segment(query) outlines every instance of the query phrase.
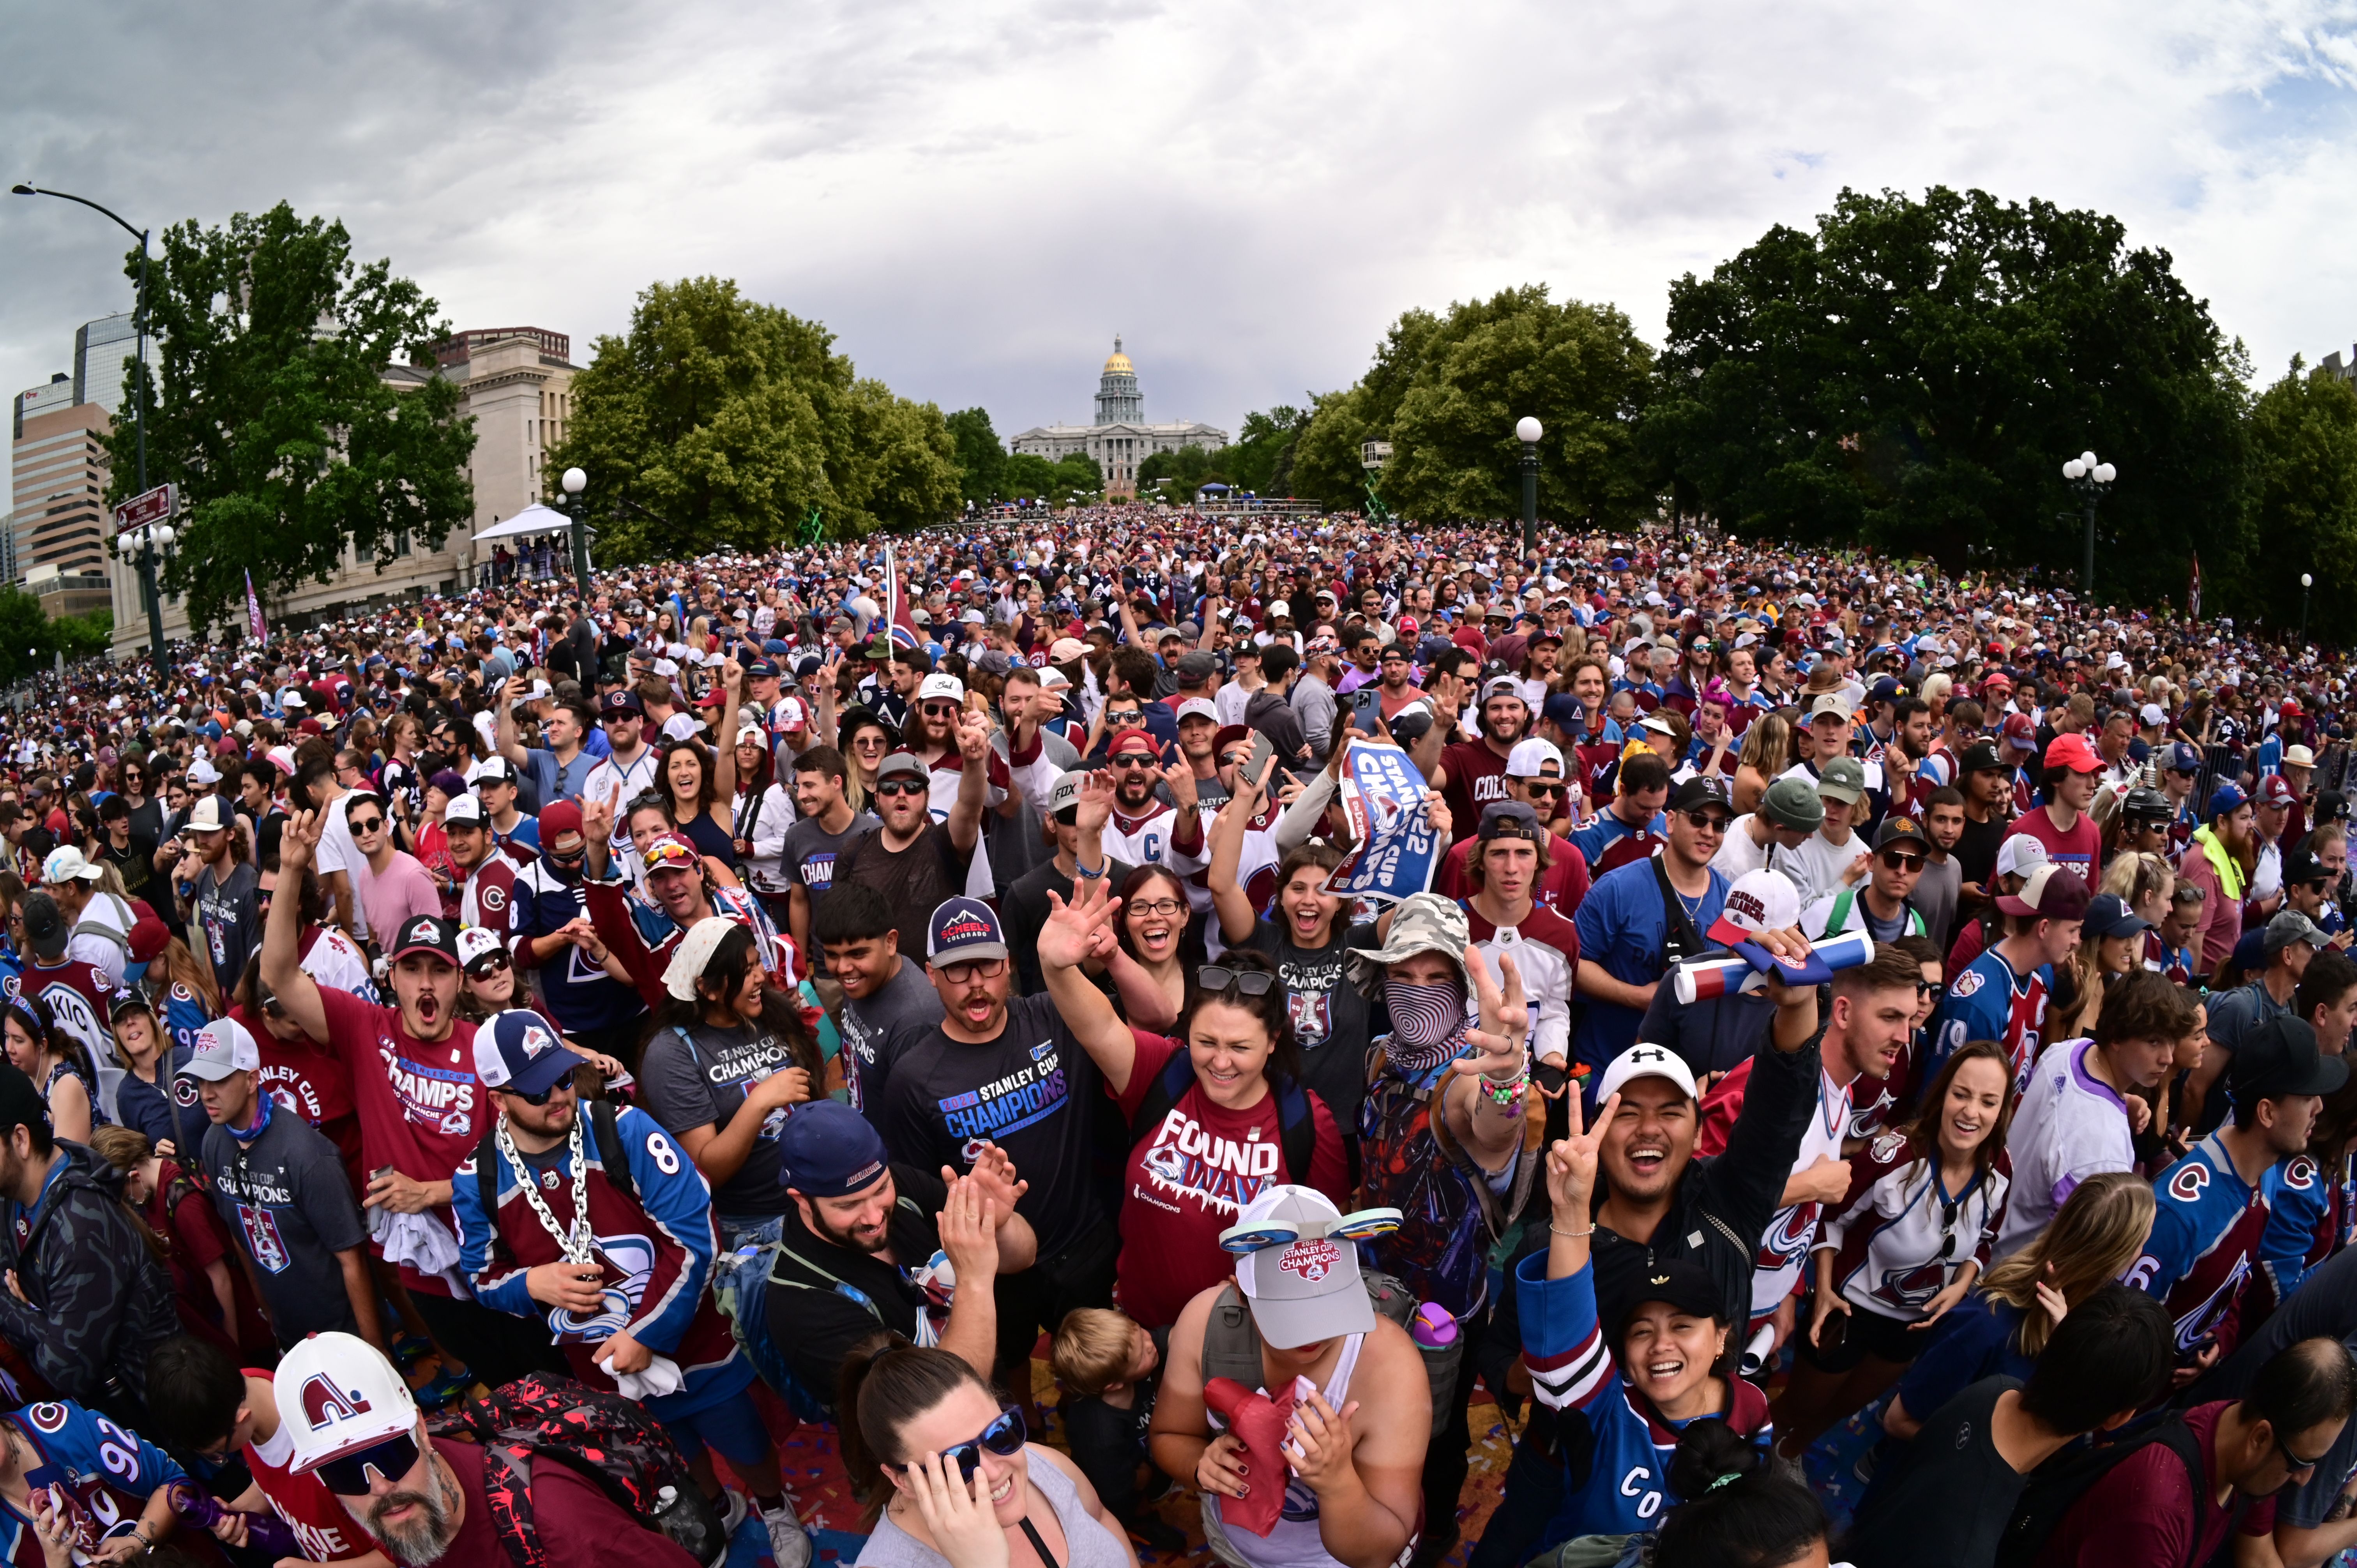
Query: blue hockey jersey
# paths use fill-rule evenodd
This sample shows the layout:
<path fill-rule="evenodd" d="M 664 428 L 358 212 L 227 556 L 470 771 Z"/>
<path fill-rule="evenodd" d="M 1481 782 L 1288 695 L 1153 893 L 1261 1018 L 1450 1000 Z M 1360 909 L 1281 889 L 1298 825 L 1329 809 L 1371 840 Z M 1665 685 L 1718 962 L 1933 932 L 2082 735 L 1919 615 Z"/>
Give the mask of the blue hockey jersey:
<path fill-rule="evenodd" d="M 102 1541 L 130 1533 L 156 1487 L 188 1479 L 177 1464 L 151 1444 L 103 1416 L 70 1401 L 31 1403 L 5 1416 L 33 1452 L 24 1478 L 36 1492 L 55 1486 L 74 1522 L 77 1561 L 96 1559 Z M 43 1568 L 47 1559 L 32 1520 L 0 1499 L 0 1562 L 11 1568 Z"/>
<path fill-rule="evenodd" d="M 2264 1316 L 2273 1303 L 2263 1284 L 2257 1300 L 2250 1300 L 2261 1239 L 2268 1219 L 2265 1176 L 2258 1187 L 2244 1182 L 2216 1131 L 2155 1178 L 2156 1217 L 2145 1249 L 2126 1281 L 2162 1301 L 2174 1322 L 2178 1352 L 2190 1357 L 2206 1342 L 2216 1342 L 2222 1356 L 2233 1353 L 2243 1333 Z"/>

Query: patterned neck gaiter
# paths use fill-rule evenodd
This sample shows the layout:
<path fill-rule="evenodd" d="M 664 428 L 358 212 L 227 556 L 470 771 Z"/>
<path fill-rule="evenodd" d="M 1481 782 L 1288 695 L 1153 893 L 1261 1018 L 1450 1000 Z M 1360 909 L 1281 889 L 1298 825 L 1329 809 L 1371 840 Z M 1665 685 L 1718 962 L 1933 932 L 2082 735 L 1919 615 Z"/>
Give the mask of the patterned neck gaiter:
<path fill-rule="evenodd" d="M 1385 995 L 1393 1027 L 1388 1052 L 1391 1064 L 1405 1076 L 1416 1079 L 1434 1070 L 1461 1053 L 1469 1024 L 1462 988 L 1457 982 L 1437 985 L 1411 983 L 1386 977 Z"/>

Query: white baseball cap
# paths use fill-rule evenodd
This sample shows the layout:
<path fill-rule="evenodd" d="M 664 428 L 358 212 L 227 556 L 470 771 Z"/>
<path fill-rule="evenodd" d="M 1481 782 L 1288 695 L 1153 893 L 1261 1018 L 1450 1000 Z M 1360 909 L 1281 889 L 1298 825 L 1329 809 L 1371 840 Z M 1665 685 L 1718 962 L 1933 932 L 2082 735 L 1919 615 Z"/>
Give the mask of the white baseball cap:
<path fill-rule="evenodd" d="M 1191 698 L 1180 703 L 1177 708 L 1176 716 L 1179 722 L 1190 717 L 1197 717 L 1208 720 L 1216 725 L 1219 721 L 1218 710 L 1214 703 L 1203 698 Z"/>
<path fill-rule="evenodd" d="M 470 926 L 461 929 L 457 934 L 457 944 L 460 966 L 463 972 L 480 959 L 501 950 L 503 945 L 495 932 L 485 927 Z"/>
<path fill-rule="evenodd" d="M 260 1069 L 258 1045 L 247 1028 L 236 1019 L 224 1017 L 211 1021 L 197 1031 L 189 1059 L 177 1070 L 205 1081 L 219 1081 L 238 1071 L 252 1071 Z"/>
<path fill-rule="evenodd" d="M 2040 841 L 2027 834 L 2016 833 L 2007 836 L 2001 843 L 1996 861 L 1995 875 L 2028 875 L 2040 866 L 2050 864 L 2050 856 L 2046 845 Z"/>
<path fill-rule="evenodd" d="M 292 1472 L 306 1473 L 332 1459 L 414 1430 L 419 1415 L 414 1397 L 389 1360 L 366 1341 L 347 1333 L 329 1331 L 309 1335 L 286 1354 L 273 1375 L 282 1428 L 293 1444 Z"/>
<path fill-rule="evenodd" d="M 1596 1099 L 1598 1106 L 1631 1080 L 1646 1077 L 1659 1077 L 1675 1084 L 1689 1100 L 1700 1098 L 1692 1070 L 1676 1052 L 1663 1045 L 1640 1043 L 1627 1048 L 1606 1067 L 1597 1085 Z"/>
<path fill-rule="evenodd" d="M 1761 931 L 1789 929 L 1800 923 L 1802 906 L 1796 887 L 1783 873 L 1764 866 L 1743 874 L 1727 888 L 1721 914 L 1706 933 L 1709 940 L 1729 944 L 1750 940 Z"/>
<path fill-rule="evenodd" d="M 965 696 L 965 689 L 959 678 L 945 673 L 936 672 L 926 676 L 920 683 L 917 697 L 920 703 L 928 700 L 943 699 L 963 703 Z"/>
<path fill-rule="evenodd" d="M 78 847 L 68 845 L 52 850 L 43 864 L 42 882 L 52 886 L 70 880 L 98 881 L 102 875 L 101 868 L 91 863 Z"/>
<path fill-rule="evenodd" d="M 1518 741 L 1511 749 L 1503 769 L 1504 775 L 1509 778 L 1530 779 L 1543 777 L 1545 765 L 1552 763 L 1559 776 L 1566 771 L 1565 760 L 1559 748 L 1551 742 L 1535 737 Z"/>

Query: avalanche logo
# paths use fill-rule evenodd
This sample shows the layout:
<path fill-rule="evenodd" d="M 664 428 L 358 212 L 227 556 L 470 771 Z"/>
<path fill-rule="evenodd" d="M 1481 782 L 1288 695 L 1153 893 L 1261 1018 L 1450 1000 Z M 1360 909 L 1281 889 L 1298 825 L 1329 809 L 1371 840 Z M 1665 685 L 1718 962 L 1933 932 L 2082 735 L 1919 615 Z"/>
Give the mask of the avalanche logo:
<path fill-rule="evenodd" d="M 2318 1168 L 2312 1158 L 2304 1155 L 2295 1158 L 2285 1166 L 2282 1178 L 2285 1186 L 2295 1190 L 2305 1191 L 2313 1187 L 2317 1183 Z"/>
<path fill-rule="evenodd" d="M 1904 1270 L 1886 1271 L 1876 1294 L 1890 1302 L 1911 1308 L 1921 1308 L 1947 1283 L 1947 1269 L 1943 1262 L 1932 1261 Z"/>
<path fill-rule="evenodd" d="M 1175 1144 L 1158 1142 L 1141 1157 L 1141 1169 L 1149 1179 L 1174 1187 L 1182 1186 L 1186 1164 L 1185 1158 Z"/>
<path fill-rule="evenodd" d="M 1794 1263 L 1803 1256 L 1815 1237 L 1820 1206 L 1811 1202 L 1796 1204 L 1779 1212 L 1763 1239 L 1758 1266 L 1772 1272 Z"/>
<path fill-rule="evenodd" d="M 1975 994 L 1985 983 L 1986 978 L 1986 973 L 1977 970 L 1968 969 L 1961 974 L 1950 988 L 1950 997 L 1956 999 L 1964 999 Z"/>
<path fill-rule="evenodd" d="M 2211 1174 L 2207 1166 L 2198 1162 L 2187 1162 L 2169 1181 L 2168 1189 L 2173 1199 L 2187 1203 L 2199 1202 L 2211 1179 Z"/>
<path fill-rule="evenodd" d="M 240 1224 L 254 1262 L 272 1274 L 285 1272 L 290 1265 L 291 1259 L 273 1213 L 267 1208 L 242 1203 L 237 1206 Z"/>
<path fill-rule="evenodd" d="M 595 1237 L 593 1243 L 609 1273 L 620 1276 L 604 1286 L 599 1310 L 586 1315 L 561 1308 L 552 1308 L 546 1317 L 559 1342 L 603 1340 L 625 1327 L 641 1302 L 657 1260 L 656 1248 L 647 1236 L 632 1235 Z"/>
<path fill-rule="evenodd" d="M 1330 1240 L 1320 1238 L 1297 1241 L 1279 1258 L 1278 1266 L 1281 1272 L 1296 1275 L 1306 1283 L 1318 1283 L 1330 1274 L 1340 1260 L 1340 1250 Z"/>

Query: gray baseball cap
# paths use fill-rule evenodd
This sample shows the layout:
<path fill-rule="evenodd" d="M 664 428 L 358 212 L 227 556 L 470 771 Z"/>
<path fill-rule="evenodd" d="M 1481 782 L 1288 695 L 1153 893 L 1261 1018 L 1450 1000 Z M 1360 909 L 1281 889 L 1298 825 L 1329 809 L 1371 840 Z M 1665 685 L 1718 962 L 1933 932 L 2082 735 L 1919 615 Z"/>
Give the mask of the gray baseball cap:
<path fill-rule="evenodd" d="M 1355 1243 L 1329 1238 L 1326 1230 L 1343 1218 L 1330 1200 L 1312 1187 L 1278 1184 L 1265 1188 L 1242 1212 L 1240 1225 L 1276 1225 L 1296 1230 L 1297 1240 L 1240 1255 L 1234 1267 L 1238 1287 L 1248 1302 L 1255 1327 L 1266 1343 L 1282 1349 L 1374 1330 L 1373 1309 L 1361 1281 Z"/>
<path fill-rule="evenodd" d="M 2288 908 L 2276 914 L 2267 923 L 2264 931 L 2263 950 L 2270 960 L 2284 948 L 2295 942 L 2304 943 L 2317 949 L 2325 947 L 2330 940 L 2307 915 Z"/>
<path fill-rule="evenodd" d="M 1824 812 L 1818 792 L 1803 778 L 1781 777 L 1770 782 L 1758 811 L 1775 827 L 1812 832 L 1823 823 Z"/>
<path fill-rule="evenodd" d="M 1815 791 L 1819 797 L 1854 805 L 1861 800 L 1866 790 L 1866 781 L 1863 767 L 1856 758 L 1837 756 L 1823 765 Z"/>

